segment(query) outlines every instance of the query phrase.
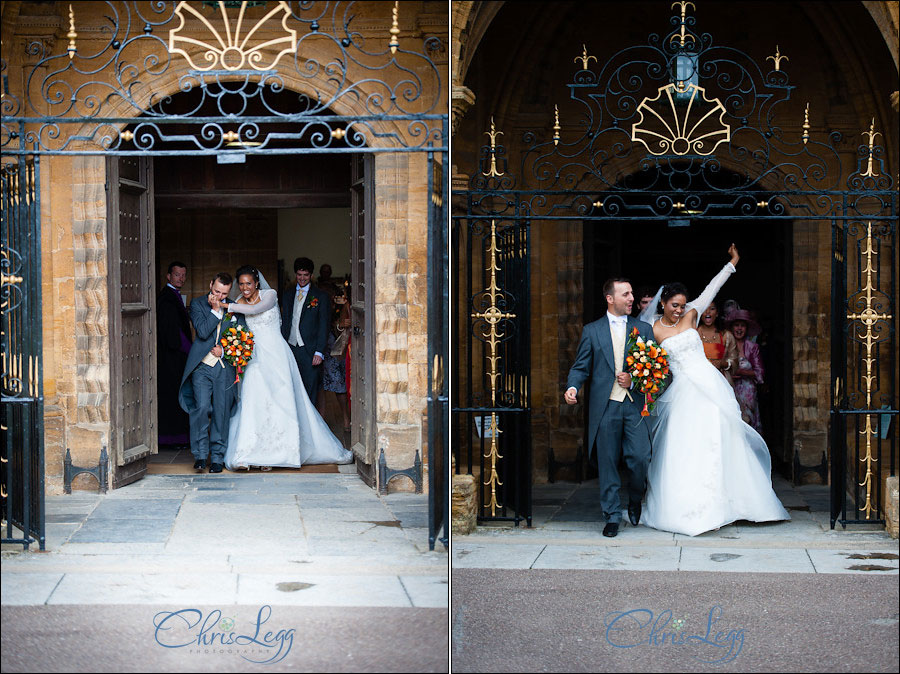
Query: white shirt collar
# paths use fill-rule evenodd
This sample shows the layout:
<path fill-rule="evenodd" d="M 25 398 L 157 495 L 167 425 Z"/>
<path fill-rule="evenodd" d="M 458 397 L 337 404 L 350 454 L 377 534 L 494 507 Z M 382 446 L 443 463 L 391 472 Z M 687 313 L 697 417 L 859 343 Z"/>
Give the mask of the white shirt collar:
<path fill-rule="evenodd" d="M 616 323 L 627 323 L 627 315 L 617 316 L 612 314 L 608 314 L 608 321 Z"/>
<path fill-rule="evenodd" d="M 304 285 L 306 286 L 302 286 L 299 284 L 297 284 L 297 290 L 301 290 L 305 291 L 309 288 L 310 284 Z"/>
<path fill-rule="evenodd" d="M 174 286 L 171 283 L 167 283 L 167 286 L 171 288 L 180 294 L 180 291 Z"/>

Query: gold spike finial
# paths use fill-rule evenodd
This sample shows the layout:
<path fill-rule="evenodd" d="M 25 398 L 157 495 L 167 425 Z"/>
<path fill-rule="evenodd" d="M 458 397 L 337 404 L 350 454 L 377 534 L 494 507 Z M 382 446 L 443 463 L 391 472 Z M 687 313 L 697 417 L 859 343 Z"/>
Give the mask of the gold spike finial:
<path fill-rule="evenodd" d="M 559 142 L 560 138 L 560 129 L 559 118 L 558 105 L 555 104 L 555 123 L 553 129 L 554 130 L 553 139 L 554 145 L 557 146 Z"/>
<path fill-rule="evenodd" d="M 391 37 L 389 44 L 392 54 L 396 54 L 397 49 L 399 46 L 398 36 L 400 32 L 398 24 L 399 0 L 395 0 L 394 6 L 392 10 L 392 26 L 390 30 Z"/>
<path fill-rule="evenodd" d="M 780 54 L 780 50 L 778 45 L 776 45 L 776 51 L 775 55 L 766 56 L 766 60 L 772 59 L 774 63 L 774 67 L 775 71 L 780 71 L 780 62 L 783 60 L 789 60 L 789 57 Z"/>
<path fill-rule="evenodd" d="M 487 176 L 500 177 L 504 173 L 497 170 L 496 159 L 496 137 L 499 135 L 503 135 L 503 132 L 499 132 L 495 131 L 495 126 L 493 116 L 491 118 L 491 128 L 490 132 L 483 132 L 490 137 L 491 149 L 491 164 L 489 172 L 482 172 L 483 175 Z"/>
<path fill-rule="evenodd" d="M 74 15 L 72 4 L 70 2 L 69 7 L 69 16 L 70 26 L 67 35 L 69 42 L 67 49 L 68 55 L 71 61 L 77 50 L 76 43 L 77 33 L 75 32 Z"/>
<path fill-rule="evenodd" d="M 874 118 L 873 116 L 869 131 L 863 132 L 861 135 L 868 137 L 868 156 L 867 171 L 862 175 L 865 177 L 878 177 L 873 170 L 874 142 L 875 136 L 882 135 L 880 132 L 874 132 Z"/>
<path fill-rule="evenodd" d="M 809 103 L 807 102 L 805 110 L 804 122 L 802 127 L 803 129 L 802 140 L 804 144 L 807 144 L 810 136 L 809 133 L 810 126 L 809 121 Z"/>
<path fill-rule="evenodd" d="M 592 59 L 597 63 L 597 58 L 591 54 L 590 57 L 587 53 L 585 44 L 583 44 L 583 52 L 582 56 L 577 56 L 574 58 L 574 62 L 582 61 L 583 65 L 583 71 L 588 69 L 589 60 Z"/>

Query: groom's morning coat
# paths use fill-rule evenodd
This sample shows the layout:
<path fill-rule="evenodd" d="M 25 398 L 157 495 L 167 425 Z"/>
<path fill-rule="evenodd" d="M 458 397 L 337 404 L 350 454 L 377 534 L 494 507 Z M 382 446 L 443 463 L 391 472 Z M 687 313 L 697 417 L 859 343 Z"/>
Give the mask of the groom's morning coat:
<path fill-rule="evenodd" d="M 602 419 L 607 409 L 615 377 L 613 348 L 609 319 L 605 316 L 584 326 L 574 362 L 569 372 L 566 390 L 571 387 L 580 391 L 584 383 L 590 378 L 589 425 L 589 435 L 588 456 L 593 452 L 595 443 Z M 652 326 L 629 315 L 626 326 L 626 342 L 630 338 L 633 328 L 637 327 L 640 335 L 644 340 L 653 339 Z M 622 404 L 638 405 L 642 410 L 644 402 L 642 393 L 631 389 L 631 402 L 627 396 Z"/>
<path fill-rule="evenodd" d="M 195 404 L 193 387 L 191 381 L 191 374 L 201 363 L 206 354 L 210 352 L 216 343 L 216 330 L 219 320 L 212 312 L 205 294 L 194 299 L 190 305 L 190 317 L 195 329 L 197 338 L 192 344 L 182 378 L 179 393 L 179 403 L 184 410 L 190 413 Z M 232 414 L 238 401 L 238 386 L 229 387 L 229 396 L 227 403 L 228 415 Z M 227 362 L 223 360 L 226 369 L 228 370 L 230 381 L 234 381 L 236 374 L 235 368 Z M 236 322 L 246 326 L 244 314 L 234 313 Z M 222 320 L 222 332 L 233 323 L 229 321 Z"/>

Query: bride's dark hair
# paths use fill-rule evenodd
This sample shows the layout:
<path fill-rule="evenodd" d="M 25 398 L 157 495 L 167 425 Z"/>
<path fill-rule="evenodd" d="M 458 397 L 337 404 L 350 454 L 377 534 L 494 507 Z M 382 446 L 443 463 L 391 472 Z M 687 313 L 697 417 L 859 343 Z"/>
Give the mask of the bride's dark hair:
<path fill-rule="evenodd" d="M 242 265 L 237 271 L 235 275 L 235 279 L 239 279 L 243 275 L 252 275 L 255 281 L 257 288 L 259 287 L 259 273 L 257 269 L 250 265 Z"/>
<path fill-rule="evenodd" d="M 684 295 L 687 300 L 688 291 L 685 285 L 679 282 L 674 282 L 664 285 L 660 298 L 663 305 L 667 303 L 669 299 L 679 294 Z"/>

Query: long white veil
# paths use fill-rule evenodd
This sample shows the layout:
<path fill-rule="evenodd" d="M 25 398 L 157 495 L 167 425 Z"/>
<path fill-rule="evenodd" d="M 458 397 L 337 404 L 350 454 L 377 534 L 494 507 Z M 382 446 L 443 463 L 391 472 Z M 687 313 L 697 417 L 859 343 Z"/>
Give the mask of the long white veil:
<path fill-rule="evenodd" d="M 651 301 L 643 311 L 639 314 L 638 319 L 652 325 L 659 319 L 661 315 L 658 310 L 659 305 L 664 286 L 660 286 L 658 290 Z"/>

